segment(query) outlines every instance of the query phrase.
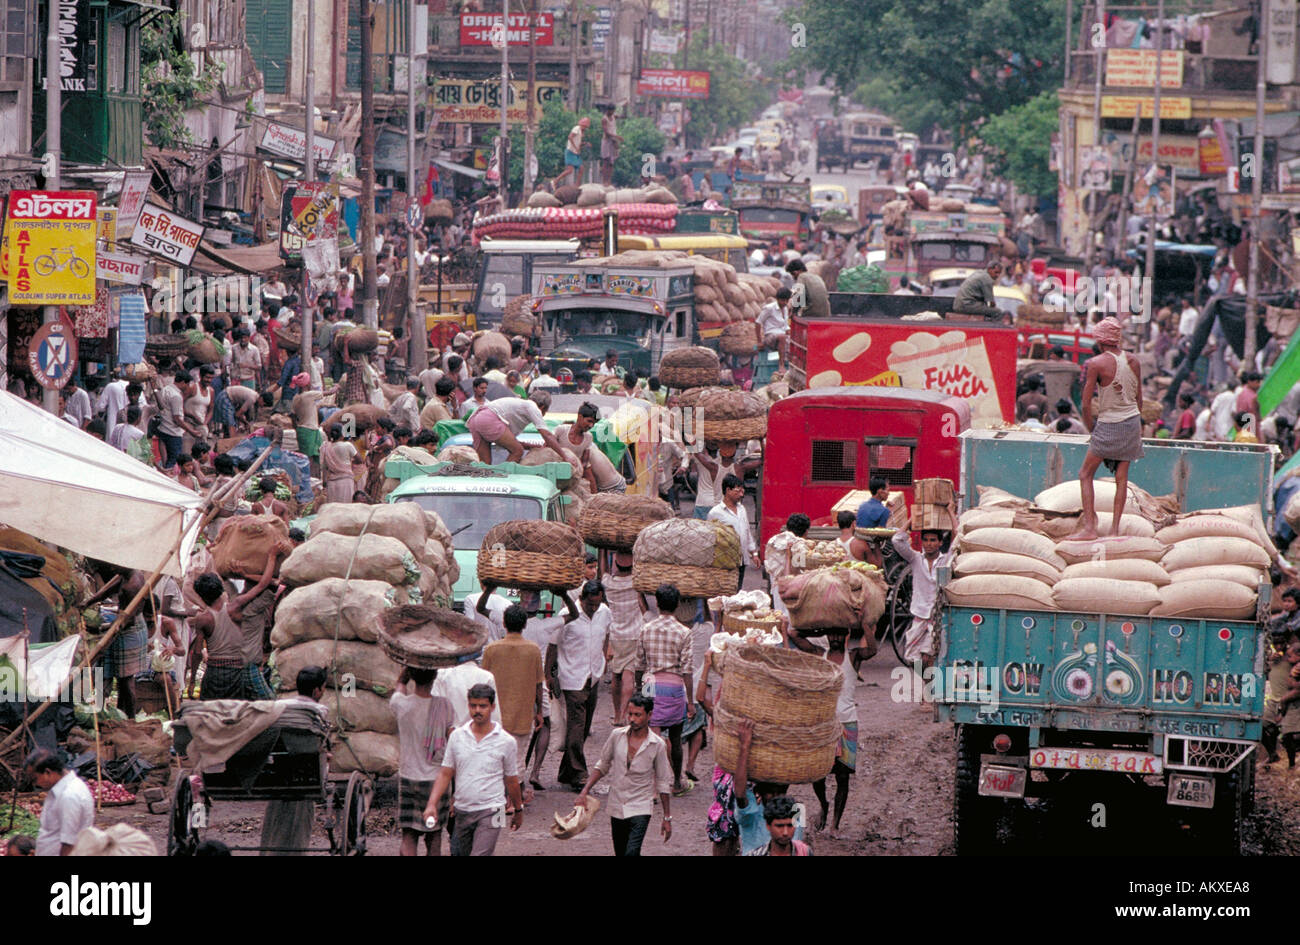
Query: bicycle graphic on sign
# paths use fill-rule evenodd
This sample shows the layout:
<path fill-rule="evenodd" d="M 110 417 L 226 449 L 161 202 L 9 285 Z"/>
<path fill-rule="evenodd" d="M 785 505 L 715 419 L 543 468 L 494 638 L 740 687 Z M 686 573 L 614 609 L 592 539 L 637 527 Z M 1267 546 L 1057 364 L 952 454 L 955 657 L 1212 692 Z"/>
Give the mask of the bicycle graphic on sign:
<path fill-rule="evenodd" d="M 56 272 L 69 269 L 74 277 L 81 279 L 87 278 L 91 272 L 88 263 L 77 256 L 74 247 L 66 247 L 62 249 L 52 249 L 49 254 L 38 256 L 33 263 L 34 268 L 37 274 L 43 277 L 48 276 Z"/>

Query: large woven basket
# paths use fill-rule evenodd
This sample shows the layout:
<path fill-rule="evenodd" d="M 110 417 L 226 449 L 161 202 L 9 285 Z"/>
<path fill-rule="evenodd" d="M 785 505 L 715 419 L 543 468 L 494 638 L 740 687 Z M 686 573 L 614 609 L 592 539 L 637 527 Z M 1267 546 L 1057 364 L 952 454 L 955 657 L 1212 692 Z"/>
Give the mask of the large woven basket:
<path fill-rule="evenodd" d="M 663 357 L 659 365 L 658 375 L 662 383 L 671 388 L 680 389 L 717 384 L 720 378 L 720 366 L 717 354 L 712 349 L 701 347 L 691 347 L 668 352 Z"/>
<path fill-rule="evenodd" d="M 168 360 L 186 355 L 189 349 L 189 342 L 187 336 L 182 333 L 176 334 L 148 335 L 145 345 L 145 351 L 146 355 L 162 360 Z"/>
<path fill-rule="evenodd" d="M 280 348 L 288 352 L 297 352 L 301 345 L 301 332 L 297 325 L 286 326 L 280 325 L 273 330 Z"/>
<path fill-rule="evenodd" d="M 722 622 L 723 629 L 733 634 L 743 634 L 752 629 L 767 631 L 780 629 L 781 621 L 780 616 L 774 613 L 757 617 L 753 611 L 733 611 L 724 614 Z"/>
<path fill-rule="evenodd" d="M 636 590 L 648 593 L 654 593 L 660 585 L 667 584 L 676 588 L 681 595 L 689 597 L 710 597 L 731 595 L 737 592 L 739 583 L 737 570 L 697 566 L 688 566 L 645 561 L 634 562 L 633 581 Z"/>
<path fill-rule="evenodd" d="M 377 641 L 388 656 L 401 665 L 423 669 L 434 669 L 454 666 L 476 656 L 488 642 L 485 628 L 477 622 L 461 614 L 421 603 L 390 608 L 383 613 Z"/>
<path fill-rule="evenodd" d="M 478 556 L 477 571 L 480 583 L 492 583 L 501 587 L 536 590 L 544 590 L 555 587 L 574 588 L 583 583 L 585 550 L 580 534 L 571 525 L 537 520 L 518 520 L 500 523 L 489 530 L 485 536 Z"/>
<path fill-rule="evenodd" d="M 771 647 L 748 645 L 726 649 L 720 664 L 723 681 L 715 712 L 716 760 L 721 769 L 734 772 L 739 755 L 738 724 L 745 719 L 754 721 L 754 734 L 749 753 L 747 773 L 750 780 L 789 784 L 817 782 L 831 772 L 842 728 L 836 718 L 836 706 L 842 682 L 842 669 L 830 661 L 800 652 Z"/>
<path fill-rule="evenodd" d="M 585 541 L 595 547 L 619 551 L 630 552 L 641 530 L 652 523 L 673 517 L 671 505 L 658 498 L 646 496 L 632 496 L 615 493 L 603 493 L 592 497 L 579 515 L 577 526 Z"/>
<path fill-rule="evenodd" d="M 701 423 L 701 428 L 704 439 L 708 442 L 727 441 L 744 441 L 754 439 L 762 439 L 767 435 L 768 419 L 766 415 L 729 420 L 710 420 L 706 412 Z"/>
<path fill-rule="evenodd" d="M 758 350 L 760 339 L 756 323 L 746 321 L 728 324 L 724 329 L 719 339 L 719 347 L 726 354 L 738 356 L 752 355 Z"/>

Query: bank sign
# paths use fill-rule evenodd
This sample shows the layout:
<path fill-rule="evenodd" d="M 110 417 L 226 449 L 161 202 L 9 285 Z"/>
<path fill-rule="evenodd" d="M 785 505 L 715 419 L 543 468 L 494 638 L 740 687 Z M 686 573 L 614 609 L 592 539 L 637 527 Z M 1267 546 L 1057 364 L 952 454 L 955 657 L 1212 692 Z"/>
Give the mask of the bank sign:
<path fill-rule="evenodd" d="M 54 4 L 41 4 L 42 10 L 39 49 L 43 61 L 45 52 L 45 17 L 52 6 L 56 12 L 56 29 L 58 36 L 58 72 L 61 90 L 65 92 L 84 92 L 97 90 L 97 48 L 93 22 L 87 0 L 55 0 Z M 41 88 L 47 88 L 46 70 L 42 69 Z"/>

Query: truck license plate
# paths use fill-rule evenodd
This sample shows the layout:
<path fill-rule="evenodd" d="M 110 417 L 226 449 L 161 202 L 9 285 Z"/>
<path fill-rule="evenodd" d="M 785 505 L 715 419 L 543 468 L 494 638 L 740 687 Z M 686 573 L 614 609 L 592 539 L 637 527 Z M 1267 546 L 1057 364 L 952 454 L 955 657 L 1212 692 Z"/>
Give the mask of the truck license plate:
<path fill-rule="evenodd" d="M 984 796 L 1024 798 L 1027 770 L 1019 767 L 987 764 L 982 766 L 978 794 Z"/>
<path fill-rule="evenodd" d="M 1089 749 L 1037 748 L 1030 753 L 1030 767 L 1061 769 L 1076 771 L 1099 771 L 1145 775 L 1161 774 L 1163 770 L 1163 761 L 1158 755 L 1142 752 L 1093 750 Z"/>
<path fill-rule="evenodd" d="M 1170 774 L 1167 797 L 1167 803 L 1171 805 L 1204 808 L 1213 808 L 1215 795 L 1215 778 L 1178 774 Z"/>

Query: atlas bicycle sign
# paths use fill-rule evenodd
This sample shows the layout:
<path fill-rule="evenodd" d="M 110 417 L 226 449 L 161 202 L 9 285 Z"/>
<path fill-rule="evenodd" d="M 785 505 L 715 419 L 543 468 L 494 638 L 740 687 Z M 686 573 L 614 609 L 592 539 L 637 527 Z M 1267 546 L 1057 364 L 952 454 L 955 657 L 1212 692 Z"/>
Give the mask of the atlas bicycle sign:
<path fill-rule="evenodd" d="M 9 295 L 11 303 L 34 305 L 92 305 L 95 301 L 97 217 L 97 196 L 91 191 L 15 191 L 10 192 L 9 212 L 5 227 L 8 250 Z"/>

